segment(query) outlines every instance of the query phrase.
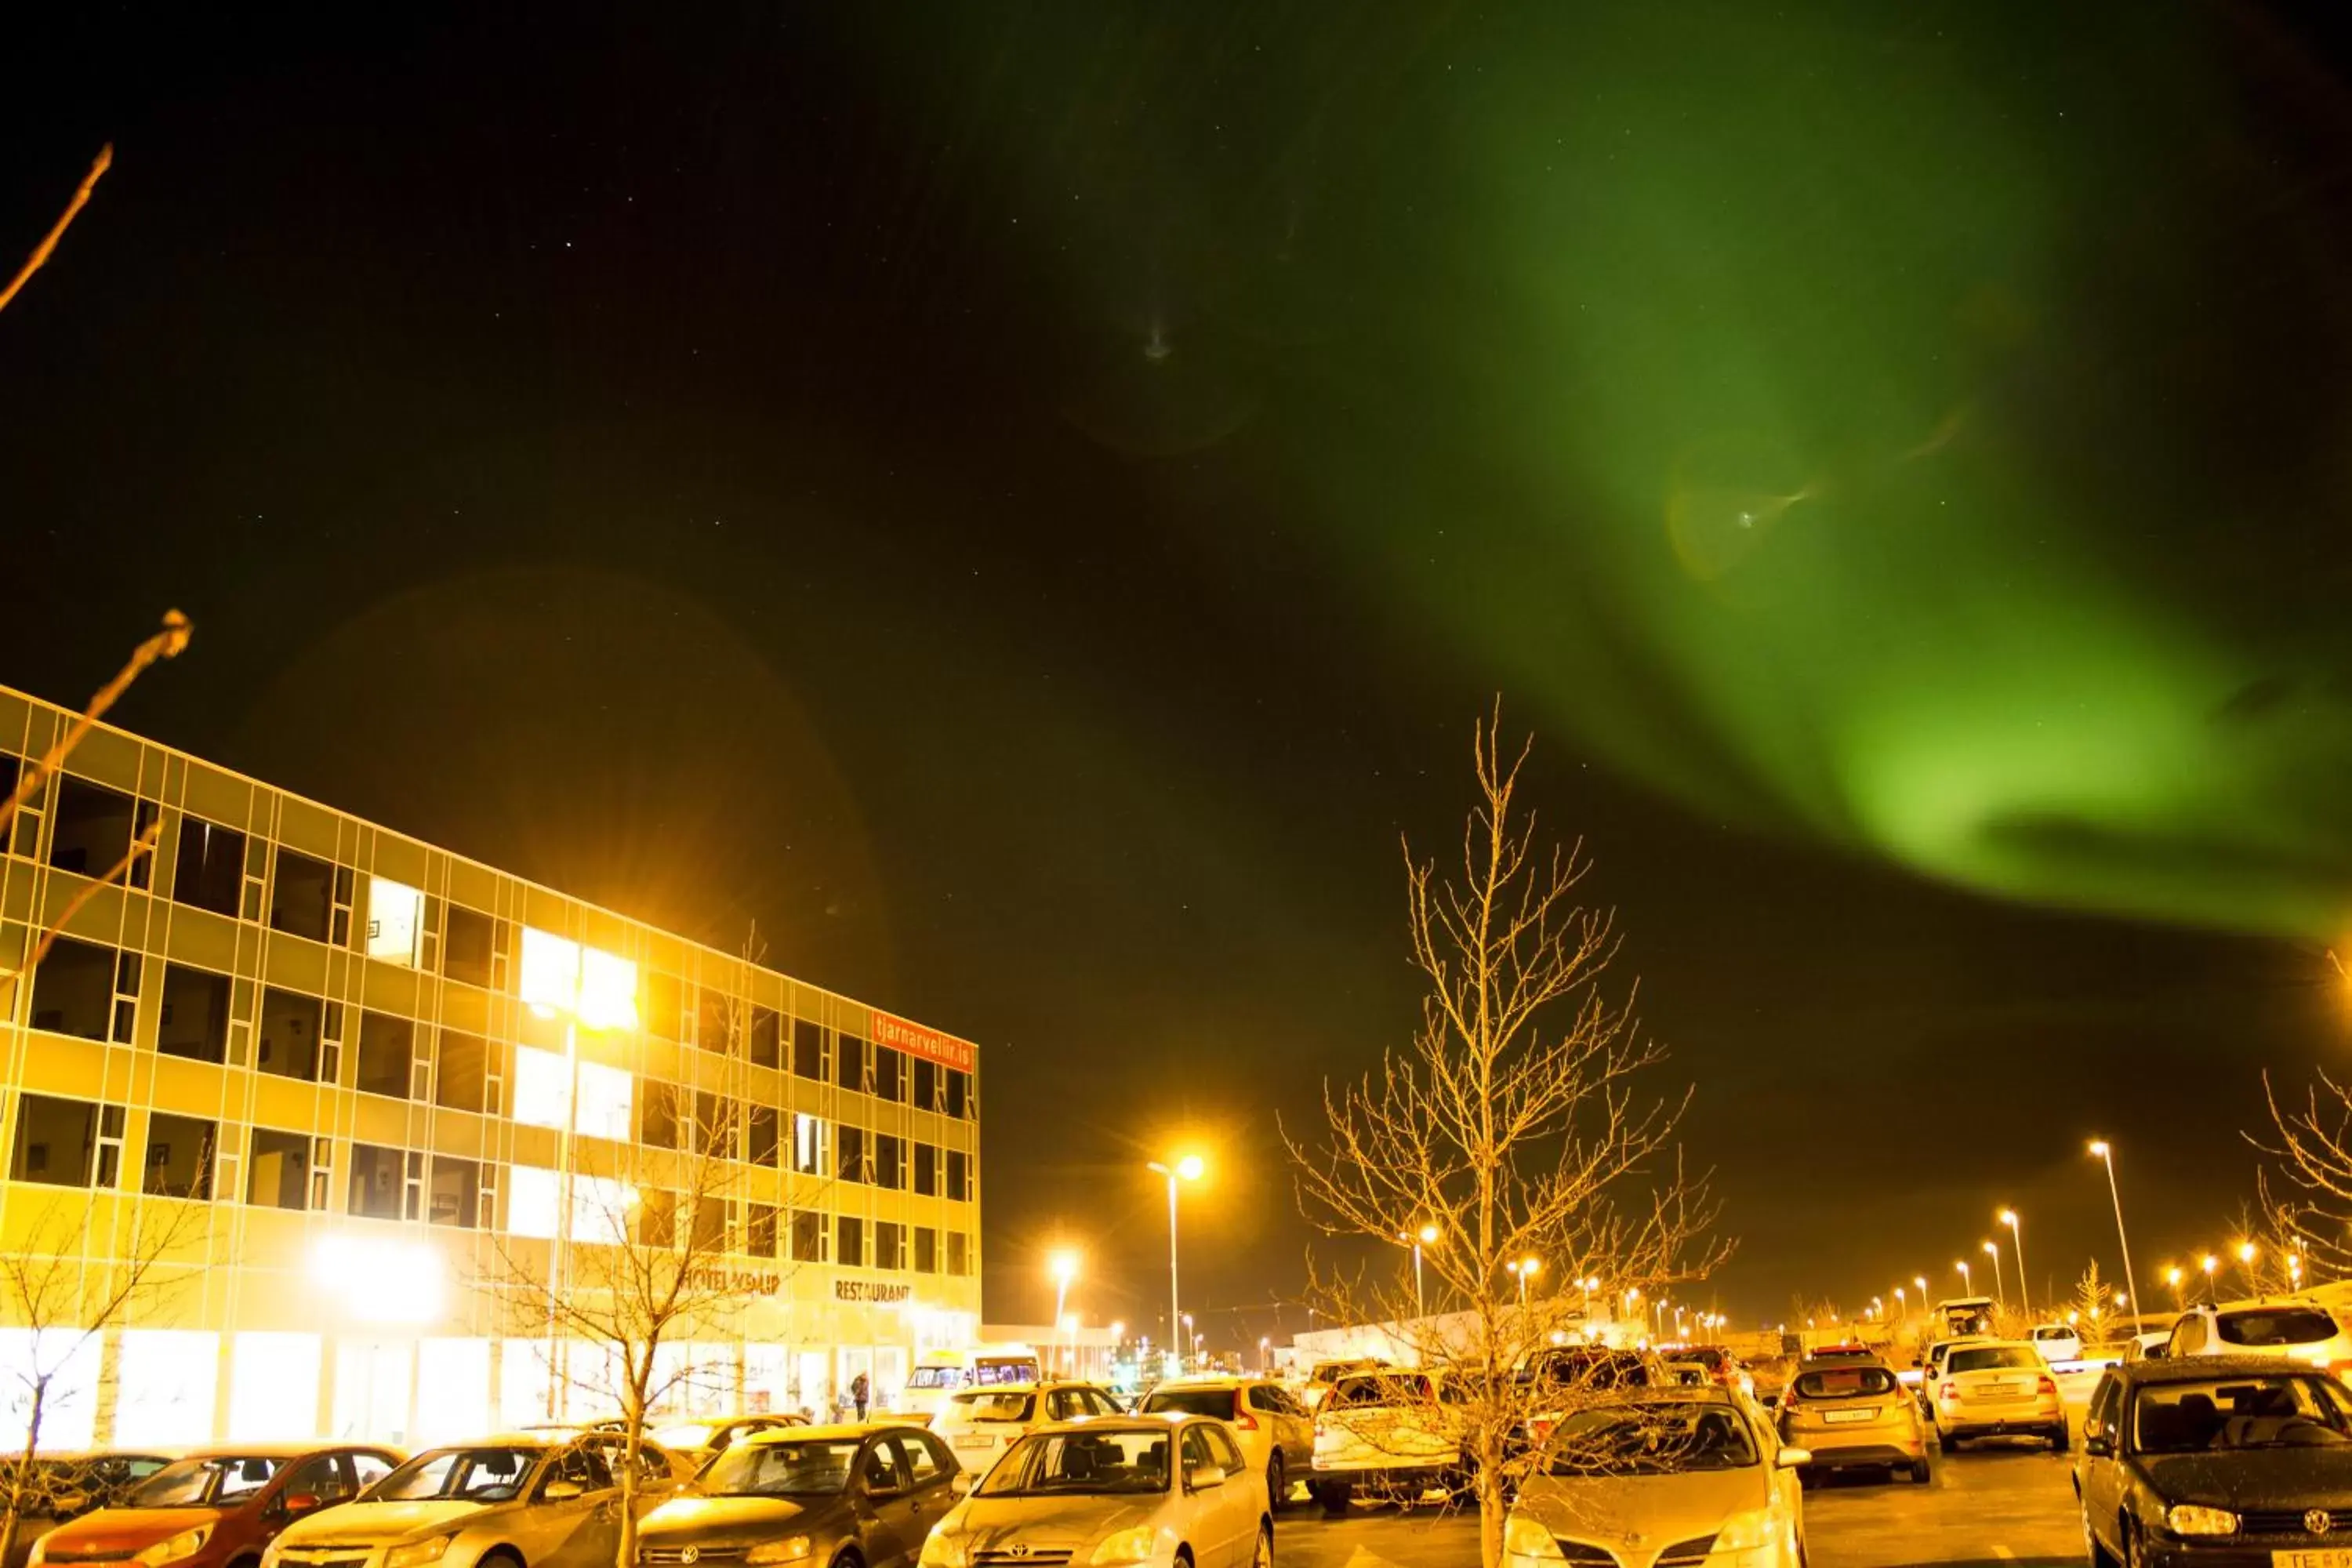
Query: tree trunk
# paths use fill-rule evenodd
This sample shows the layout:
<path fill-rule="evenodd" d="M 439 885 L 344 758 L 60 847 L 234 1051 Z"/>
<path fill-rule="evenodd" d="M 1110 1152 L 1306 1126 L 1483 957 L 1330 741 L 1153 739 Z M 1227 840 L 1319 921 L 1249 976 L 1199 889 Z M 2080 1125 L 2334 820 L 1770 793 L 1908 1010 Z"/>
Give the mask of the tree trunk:
<path fill-rule="evenodd" d="M 5 1565 L 12 1555 L 19 1531 L 27 1486 L 33 1474 L 46 1393 L 47 1378 L 36 1378 L 28 1417 L 25 1449 L 9 1485 L 4 1516 L 0 1516 L 0 1565 Z"/>

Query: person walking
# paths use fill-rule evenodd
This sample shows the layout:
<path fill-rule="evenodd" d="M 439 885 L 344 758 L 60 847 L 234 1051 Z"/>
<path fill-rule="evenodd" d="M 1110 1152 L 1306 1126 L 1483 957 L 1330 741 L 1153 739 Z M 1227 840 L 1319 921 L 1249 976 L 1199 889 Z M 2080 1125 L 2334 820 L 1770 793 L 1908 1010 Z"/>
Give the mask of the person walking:
<path fill-rule="evenodd" d="M 861 1422 L 866 1420 L 870 1393 L 870 1386 L 867 1375 L 861 1371 L 854 1379 L 851 1384 L 850 1392 L 856 1414 L 856 1419 Z"/>

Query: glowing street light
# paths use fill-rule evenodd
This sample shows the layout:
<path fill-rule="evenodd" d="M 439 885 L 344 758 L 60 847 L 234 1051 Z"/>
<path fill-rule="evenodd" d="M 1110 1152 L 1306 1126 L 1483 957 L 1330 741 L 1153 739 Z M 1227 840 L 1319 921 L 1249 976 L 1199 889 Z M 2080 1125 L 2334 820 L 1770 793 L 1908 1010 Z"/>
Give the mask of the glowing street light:
<path fill-rule="evenodd" d="M 1412 1257 L 1417 1318 L 1427 1317 L 1423 1289 L 1423 1250 L 1424 1247 L 1435 1245 L 1442 1233 L 1434 1223 L 1424 1223 L 1415 1230 L 1398 1232 L 1398 1240 L 1410 1244 Z"/>
<path fill-rule="evenodd" d="M 2118 1233 L 2118 1241 L 2123 1258 L 2125 1279 L 2136 1280 L 2137 1277 L 2133 1271 L 2115 1171 L 2113 1147 L 2107 1140 L 2099 1137 L 2088 1144 L 2088 1152 L 2102 1161 L 2105 1168 Z"/>
<path fill-rule="evenodd" d="M 1964 1260 L 1956 1259 L 1953 1266 L 1963 1277 L 1963 1289 L 1971 1293 L 1973 1289 L 1970 1266 Z"/>
<path fill-rule="evenodd" d="M 1271 1368 L 1270 1358 L 1271 1341 L 1269 1336 L 1262 1336 L 1259 1344 L 1261 1354 L 1261 1374 L 1270 1373 Z"/>
<path fill-rule="evenodd" d="M 2020 1311 L 2025 1317 L 2031 1320 L 2030 1287 L 2027 1281 L 2021 1246 L 2021 1229 L 2019 1216 L 2013 1209 L 2004 1207 L 1998 1215 L 1999 1222 L 2009 1227 L 2012 1235 L 2012 1249 L 2020 1281 Z"/>
<path fill-rule="evenodd" d="M 1524 1308 L 1527 1304 L 1528 1281 L 1541 1271 L 1543 1265 L 1541 1260 L 1531 1254 L 1518 1259 L 1506 1263 L 1507 1271 L 1517 1277 L 1520 1305 Z"/>
<path fill-rule="evenodd" d="M 1996 1276 L 1994 1296 L 1998 1300 L 2003 1289 L 1999 1247 L 1993 1241 L 1987 1239 L 1980 1243 L 1981 1250 L 1992 1258 Z"/>
<path fill-rule="evenodd" d="M 1057 1326 L 1057 1341 L 1066 1323 L 1064 1312 L 1068 1287 L 1078 1272 L 1080 1258 L 1076 1249 L 1058 1248 L 1048 1255 L 1048 1270 L 1055 1284 L 1056 1294 L 1054 1321 Z"/>
<path fill-rule="evenodd" d="M 1150 1162 L 1147 1169 L 1167 1178 L 1168 1191 L 1171 1327 L 1181 1307 L 1178 1279 L 1178 1183 L 1198 1181 L 1204 1174 L 1204 1163 L 1197 1153 L 1186 1153 L 1175 1159 L 1171 1164 Z M 1182 1352 L 1180 1341 L 1176 1371 L 1182 1372 Z"/>
<path fill-rule="evenodd" d="M 2218 1304 L 2218 1297 L 2215 1291 L 2214 1275 L 2219 1264 L 2219 1259 L 2215 1255 L 2209 1253 L 2201 1258 L 2200 1266 L 2205 1279 L 2205 1285 L 2210 1301 Z"/>

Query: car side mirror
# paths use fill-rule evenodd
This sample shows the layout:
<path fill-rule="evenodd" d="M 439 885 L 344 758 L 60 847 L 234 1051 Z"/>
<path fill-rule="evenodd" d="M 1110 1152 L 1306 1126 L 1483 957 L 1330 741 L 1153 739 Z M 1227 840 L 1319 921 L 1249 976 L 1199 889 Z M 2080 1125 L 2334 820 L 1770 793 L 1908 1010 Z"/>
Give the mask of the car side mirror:
<path fill-rule="evenodd" d="M 1813 1454 L 1808 1449 L 1792 1447 L 1783 1447 L 1777 1452 L 1776 1468 L 1782 1469 L 1794 1469 L 1812 1461 Z"/>
<path fill-rule="evenodd" d="M 544 1488 L 541 1494 L 544 1501 L 556 1502 L 575 1500 L 586 1495 L 583 1487 L 576 1481 L 559 1479 L 550 1481 Z"/>
<path fill-rule="evenodd" d="M 2087 1456 L 2104 1458 L 2112 1457 L 2115 1451 L 2113 1437 L 2105 1434 L 2095 1435 L 2086 1434 L 2083 1440 L 2082 1450 Z"/>
<path fill-rule="evenodd" d="M 323 1500 L 318 1495 L 305 1492 L 288 1494 L 282 1500 L 284 1508 L 292 1514 L 299 1515 L 314 1511 L 321 1507 Z"/>
<path fill-rule="evenodd" d="M 952 1494 L 959 1498 L 969 1496 L 972 1489 L 973 1480 L 971 1475 L 965 1471 L 958 1471 L 950 1478 L 950 1488 Z"/>
<path fill-rule="evenodd" d="M 1189 1490 L 1198 1491 L 1223 1486 L 1226 1479 L 1225 1473 L 1217 1464 L 1202 1463 L 1189 1467 L 1185 1476 L 1186 1486 Z"/>

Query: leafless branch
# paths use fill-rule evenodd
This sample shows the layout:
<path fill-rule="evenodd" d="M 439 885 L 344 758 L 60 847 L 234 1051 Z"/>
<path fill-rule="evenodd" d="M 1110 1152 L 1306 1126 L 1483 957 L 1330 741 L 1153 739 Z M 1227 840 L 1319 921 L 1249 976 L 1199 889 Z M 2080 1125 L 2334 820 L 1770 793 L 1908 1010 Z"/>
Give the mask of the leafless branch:
<path fill-rule="evenodd" d="M 110 142 L 101 149 L 62 214 L 0 294 L 0 310 L 5 310 L 29 279 L 45 264 L 65 233 L 89 200 L 97 183 L 111 165 L 112 148 Z"/>

